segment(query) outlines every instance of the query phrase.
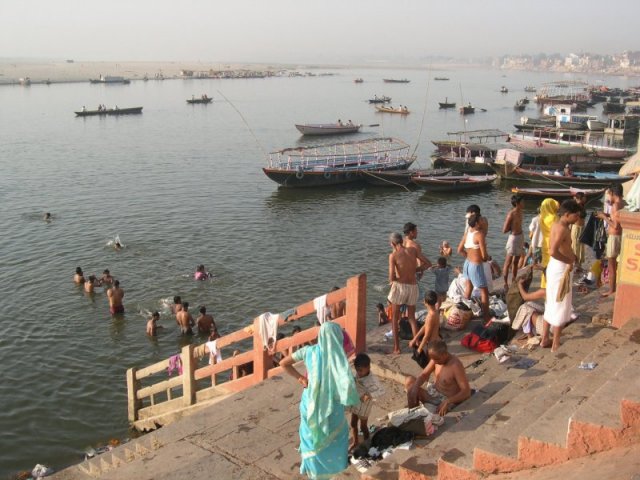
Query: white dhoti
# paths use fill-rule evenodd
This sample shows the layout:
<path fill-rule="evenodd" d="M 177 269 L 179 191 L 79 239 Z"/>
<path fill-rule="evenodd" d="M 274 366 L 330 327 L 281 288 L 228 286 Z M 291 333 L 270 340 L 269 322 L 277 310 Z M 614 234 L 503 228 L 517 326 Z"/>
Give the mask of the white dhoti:
<path fill-rule="evenodd" d="M 557 301 L 558 292 L 562 286 L 565 273 L 570 265 L 551 257 L 547 266 L 545 275 L 546 277 L 546 296 L 544 318 L 546 322 L 555 327 L 561 327 L 570 321 L 572 309 L 572 291 L 571 286 L 562 301 Z M 573 284 L 572 273 L 571 273 L 569 286 Z"/>

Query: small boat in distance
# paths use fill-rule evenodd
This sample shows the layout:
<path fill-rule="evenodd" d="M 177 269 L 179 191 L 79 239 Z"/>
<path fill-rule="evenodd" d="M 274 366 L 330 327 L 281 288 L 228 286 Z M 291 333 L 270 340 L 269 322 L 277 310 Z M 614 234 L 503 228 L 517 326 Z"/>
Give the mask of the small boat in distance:
<path fill-rule="evenodd" d="M 446 81 L 451 80 L 447 77 L 434 77 L 434 80 L 439 81 Z"/>
<path fill-rule="evenodd" d="M 467 106 L 461 106 L 459 110 L 462 115 L 473 114 L 475 113 L 475 106 L 474 108 L 470 102 Z"/>
<path fill-rule="evenodd" d="M 125 78 L 121 76 L 105 76 L 101 75 L 99 79 L 90 79 L 90 83 L 95 84 L 129 84 L 130 80 Z"/>
<path fill-rule="evenodd" d="M 526 92 L 535 93 L 537 91 L 536 87 L 532 86 L 525 86 L 524 91 Z"/>
<path fill-rule="evenodd" d="M 346 124 L 339 123 L 321 124 L 295 124 L 295 127 L 304 135 L 331 135 L 342 134 L 357 133 L 363 125 L 359 124 L 354 124 L 350 122 Z"/>
<path fill-rule="evenodd" d="M 209 97 L 205 94 L 204 93 L 201 97 L 197 98 L 193 95 L 192 94 L 192 99 L 188 99 L 185 101 L 189 104 L 208 104 L 212 102 L 214 98 L 210 97 Z"/>
<path fill-rule="evenodd" d="M 442 109 L 449 109 L 457 107 L 455 102 L 448 102 L 448 97 L 446 97 L 445 100 L 445 102 L 439 102 L 439 108 Z"/>
<path fill-rule="evenodd" d="M 469 190 L 474 190 L 491 187 L 498 176 L 494 174 L 493 175 L 477 176 L 443 176 L 425 177 L 418 175 L 412 176 L 412 182 L 430 192 L 455 192 Z"/>
<path fill-rule="evenodd" d="M 501 93 L 508 93 L 508 88 L 506 86 L 502 86 L 500 90 Z"/>
<path fill-rule="evenodd" d="M 526 103 L 523 102 L 523 100 L 517 100 L 514 106 L 514 110 L 519 111 L 524 111 L 526 107 Z"/>
<path fill-rule="evenodd" d="M 108 109 L 109 108 L 100 108 L 97 110 L 88 110 L 84 109 L 80 111 L 75 111 L 76 116 L 82 117 L 89 116 L 123 115 L 136 114 L 141 114 L 143 107 L 138 107 L 120 108 L 116 107 Z"/>
<path fill-rule="evenodd" d="M 411 81 L 409 80 L 405 78 L 406 79 L 384 79 L 382 80 L 386 83 L 408 83 Z"/>
<path fill-rule="evenodd" d="M 362 78 L 358 78 L 354 80 L 354 83 L 363 83 L 363 79 Z"/>
<path fill-rule="evenodd" d="M 391 101 L 391 97 L 385 96 L 379 97 L 376 95 L 374 95 L 374 98 L 368 100 L 370 104 L 388 103 Z"/>
<path fill-rule="evenodd" d="M 388 113 L 405 115 L 410 113 L 410 112 L 406 106 L 401 106 L 396 108 L 389 106 L 390 107 L 382 106 L 376 106 L 376 110 L 379 112 L 384 113 Z"/>

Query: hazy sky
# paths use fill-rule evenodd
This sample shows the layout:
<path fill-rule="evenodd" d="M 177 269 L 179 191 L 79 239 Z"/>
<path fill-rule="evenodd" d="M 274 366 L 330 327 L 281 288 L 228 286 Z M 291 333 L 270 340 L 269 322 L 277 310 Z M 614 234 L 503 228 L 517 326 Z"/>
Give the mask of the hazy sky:
<path fill-rule="evenodd" d="M 0 57 L 29 57 L 90 60 L 188 60 L 242 62 L 370 62 L 393 59 L 400 61 L 435 55 L 462 57 L 524 53 L 584 52 L 609 53 L 640 49 L 640 0 L 613 0 L 606 2 L 591 0 L 358 0 L 205 0 L 0 0 Z"/>

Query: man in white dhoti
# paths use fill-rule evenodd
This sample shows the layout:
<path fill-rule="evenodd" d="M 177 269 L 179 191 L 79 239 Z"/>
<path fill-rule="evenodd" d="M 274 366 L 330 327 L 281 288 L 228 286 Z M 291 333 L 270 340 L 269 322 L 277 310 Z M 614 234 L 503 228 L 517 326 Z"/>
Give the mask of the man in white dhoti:
<path fill-rule="evenodd" d="M 579 220 L 580 208 L 575 200 L 565 200 L 561 205 L 557 213 L 558 218 L 551 228 L 549 249 L 550 257 L 545 274 L 547 282 L 546 289 L 546 298 L 541 346 L 546 348 L 550 347 L 554 353 L 560 347 L 560 337 L 562 329 L 570 320 L 572 309 L 572 276 L 573 266 L 577 259 L 572 249 L 570 227 Z M 550 326 L 554 327 L 553 334 L 553 342 L 549 338 Z"/>

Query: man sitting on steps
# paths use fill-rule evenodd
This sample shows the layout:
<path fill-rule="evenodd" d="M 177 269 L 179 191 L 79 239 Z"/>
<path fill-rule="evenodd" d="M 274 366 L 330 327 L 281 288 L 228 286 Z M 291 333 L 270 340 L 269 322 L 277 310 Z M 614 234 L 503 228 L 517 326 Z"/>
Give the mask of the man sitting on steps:
<path fill-rule="evenodd" d="M 430 361 L 418 377 L 407 376 L 405 380 L 405 388 L 407 395 L 409 408 L 417 406 L 418 402 L 434 404 L 438 406 L 438 414 L 442 416 L 455 406 L 471 396 L 471 391 L 464 367 L 461 362 L 456 356 L 449 353 L 445 342 L 441 340 L 436 340 L 429 343 L 428 350 Z M 435 373 L 435 388 L 426 390 L 419 387 L 429 380 L 431 373 Z"/>

